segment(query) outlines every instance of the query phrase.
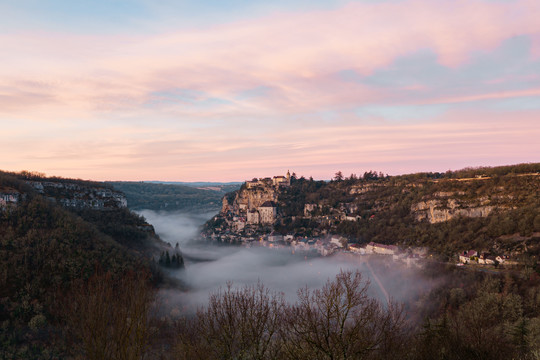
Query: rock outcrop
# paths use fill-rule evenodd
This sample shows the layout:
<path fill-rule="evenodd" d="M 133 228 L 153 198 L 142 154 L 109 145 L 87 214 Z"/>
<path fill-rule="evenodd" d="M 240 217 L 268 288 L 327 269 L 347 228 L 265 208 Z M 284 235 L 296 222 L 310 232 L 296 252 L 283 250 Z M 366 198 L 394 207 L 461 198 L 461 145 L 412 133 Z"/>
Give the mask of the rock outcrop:
<path fill-rule="evenodd" d="M 501 209 L 504 207 L 492 205 L 488 197 L 484 196 L 471 199 L 464 199 L 465 192 L 461 191 L 455 192 L 446 192 L 440 191 L 432 194 L 430 199 L 416 203 L 411 206 L 411 211 L 417 221 L 421 221 L 426 220 L 433 224 L 448 221 L 456 217 L 487 217 L 490 213 L 496 209 Z"/>
<path fill-rule="evenodd" d="M 24 194 L 22 194 L 17 190 L 13 188 L 7 187 L 1 187 L 0 185 L 0 209 L 4 209 L 10 206 L 16 206 L 21 200 L 24 196 Z"/>
<path fill-rule="evenodd" d="M 240 210 L 244 210 L 247 211 L 259 208 L 261 206 L 268 201 L 275 202 L 278 196 L 277 191 L 272 187 L 257 187 L 250 189 L 244 189 L 239 191 L 233 202 L 233 206 Z"/>
<path fill-rule="evenodd" d="M 123 193 L 114 190 L 104 186 L 92 186 L 81 183 L 58 181 L 47 181 L 28 181 L 26 182 L 41 194 L 67 208 L 86 208 L 100 210 L 123 208 L 127 207 L 127 201 Z"/>

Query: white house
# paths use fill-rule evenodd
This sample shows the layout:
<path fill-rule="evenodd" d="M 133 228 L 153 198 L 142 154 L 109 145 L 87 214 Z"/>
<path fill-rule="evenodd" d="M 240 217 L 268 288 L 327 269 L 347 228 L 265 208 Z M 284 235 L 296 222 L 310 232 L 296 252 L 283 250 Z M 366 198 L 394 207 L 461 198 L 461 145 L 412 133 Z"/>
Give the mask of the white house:
<path fill-rule="evenodd" d="M 344 243 L 346 243 L 346 238 L 344 241 L 342 237 L 337 236 L 333 236 L 331 239 L 330 243 L 336 245 L 338 247 L 344 247 Z"/>
<path fill-rule="evenodd" d="M 371 253 L 387 255 L 392 255 L 398 252 L 398 247 L 394 245 L 387 245 L 370 242 L 366 247 L 366 251 L 367 253 Z"/>
<path fill-rule="evenodd" d="M 358 254 L 365 254 L 365 249 L 361 248 L 358 244 L 349 244 L 348 246 L 350 251 L 353 253 Z"/>
<path fill-rule="evenodd" d="M 467 264 L 469 263 L 471 258 L 476 256 L 478 255 L 477 251 L 473 250 L 468 250 L 470 251 L 463 251 L 463 252 L 459 254 L 459 261 L 462 263 Z"/>
<path fill-rule="evenodd" d="M 260 216 L 258 211 L 255 209 L 253 209 L 247 212 L 247 223 L 250 224 L 259 224 L 260 220 Z"/>

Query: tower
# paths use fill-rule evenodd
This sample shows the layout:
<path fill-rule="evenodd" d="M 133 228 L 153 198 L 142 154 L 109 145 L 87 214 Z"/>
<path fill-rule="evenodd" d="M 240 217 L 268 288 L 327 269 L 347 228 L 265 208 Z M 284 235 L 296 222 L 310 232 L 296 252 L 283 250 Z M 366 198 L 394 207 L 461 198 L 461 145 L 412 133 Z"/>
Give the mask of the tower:
<path fill-rule="evenodd" d="M 290 172 L 288 169 L 287 174 L 286 176 L 288 185 L 290 185 L 290 179 L 291 177 Z"/>

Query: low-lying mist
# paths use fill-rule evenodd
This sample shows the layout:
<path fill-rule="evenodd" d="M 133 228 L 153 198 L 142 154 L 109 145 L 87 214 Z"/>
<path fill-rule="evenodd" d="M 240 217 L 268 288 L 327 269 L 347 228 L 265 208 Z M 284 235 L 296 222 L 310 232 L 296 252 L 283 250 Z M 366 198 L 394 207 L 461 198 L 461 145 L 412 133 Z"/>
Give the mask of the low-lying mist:
<path fill-rule="evenodd" d="M 297 290 L 302 287 L 319 288 L 329 279 L 333 279 L 342 270 L 359 270 L 371 283 L 370 294 L 385 304 L 388 296 L 397 301 L 409 303 L 440 282 L 421 275 L 421 269 L 407 267 L 403 264 L 393 262 L 391 256 L 362 256 L 345 253 L 340 253 L 327 257 L 314 257 L 302 252 L 292 253 L 292 248 L 274 249 L 260 247 L 216 246 L 192 241 L 198 232 L 199 227 L 214 214 L 193 214 L 158 212 L 145 210 L 139 212 L 152 224 L 162 239 L 174 245 L 178 242 L 186 263 L 185 270 L 170 271 L 170 275 L 186 286 L 181 289 L 166 289 L 161 292 L 162 301 L 181 312 L 191 312 L 207 303 L 209 293 L 213 292 L 231 282 L 236 286 L 251 285 L 261 281 L 267 288 L 284 293 L 286 299 L 292 302 L 296 300 Z"/>

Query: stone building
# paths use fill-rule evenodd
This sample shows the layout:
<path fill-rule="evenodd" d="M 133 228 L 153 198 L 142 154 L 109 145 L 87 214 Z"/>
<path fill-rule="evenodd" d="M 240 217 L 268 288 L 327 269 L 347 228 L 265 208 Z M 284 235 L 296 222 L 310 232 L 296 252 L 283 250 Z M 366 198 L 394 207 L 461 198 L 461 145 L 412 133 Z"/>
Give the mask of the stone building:
<path fill-rule="evenodd" d="M 261 205 L 258 209 L 260 218 L 260 223 L 263 224 L 273 224 L 277 216 L 277 207 L 275 203 L 271 201 L 267 201 Z"/>
<path fill-rule="evenodd" d="M 260 217 L 259 213 L 256 209 L 252 209 L 247 212 L 247 223 L 250 224 L 259 224 L 260 221 Z"/>
<path fill-rule="evenodd" d="M 287 176 L 274 176 L 273 179 L 273 185 L 279 187 L 279 186 L 283 186 L 287 187 L 290 186 L 290 172 L 288 171 L 286 175 Z"/>

